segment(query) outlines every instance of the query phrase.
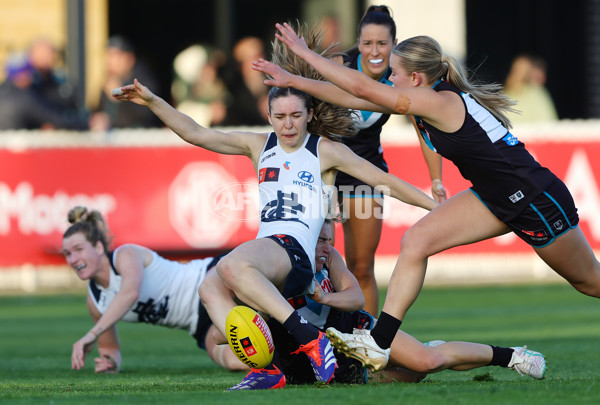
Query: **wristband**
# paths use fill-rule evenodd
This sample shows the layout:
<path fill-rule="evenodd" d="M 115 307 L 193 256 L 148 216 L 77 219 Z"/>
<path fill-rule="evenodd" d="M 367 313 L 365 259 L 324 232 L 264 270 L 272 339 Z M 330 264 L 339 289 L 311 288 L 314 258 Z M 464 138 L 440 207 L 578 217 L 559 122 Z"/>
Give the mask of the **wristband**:
<path fill-rule="evenodd" d="M 99 336 L 99 335 L 91 329 L 89 332 L 90 333 L 94 335 L 97 340 Z"/>

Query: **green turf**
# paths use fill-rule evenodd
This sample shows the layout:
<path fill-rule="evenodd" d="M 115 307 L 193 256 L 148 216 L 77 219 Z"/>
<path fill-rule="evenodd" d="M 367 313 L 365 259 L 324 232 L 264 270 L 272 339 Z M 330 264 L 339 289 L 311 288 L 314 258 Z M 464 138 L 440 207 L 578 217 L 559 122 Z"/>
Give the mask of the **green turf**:
<path fill-rule="evenodd" d="M 196 348 L 193 339 L 185 332 L 144 325 L 119 324 L 119 332 L 122 344 L 123 368 L 119 375 L 93 375 L 93 355 L 81 372 L 70 370 L 71 344 L 91 327 L 83 293 L 57 295 L 0 297 L 0 403 L 84 404 L 223 403 L 264 404 L 269 402 L 306 405 L 310 400 L 326 404 L 514 404 L 598 404 L 600 400 L 600 301 L 580 294 L 567 285 L 551 285 L 425 289 L 405 320 L 402 328 L 421 340 L 468 340 L 507 346 L 525 344 L 546 354 L 549 364 L 547 376 L 543 382 L 520 376 L 514 371 L 493 367 L 461 372 L 445 371 L 429 376 L 419 384 L 377 384 L 366 386 L 333 385 L 325 388 L 288 386 L 283 390 L 260 392 L 222 392 L 239 381 L 245 374 L 227 372 L 215 366 L 204 352 Z"/>

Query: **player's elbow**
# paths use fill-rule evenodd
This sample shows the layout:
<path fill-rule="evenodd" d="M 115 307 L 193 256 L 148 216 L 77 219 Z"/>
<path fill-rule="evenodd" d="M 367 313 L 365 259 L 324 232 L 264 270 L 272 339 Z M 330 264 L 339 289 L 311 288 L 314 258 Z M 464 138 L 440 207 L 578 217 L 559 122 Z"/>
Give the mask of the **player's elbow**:
<path fill-rule="evenodd" d="M 355 305 L 356 309 L 351 310 L 354 311 L 355 311 L 364 309 L 366 302 L 364 296 L 361 291 L 360 295 L 357 296 L 355 301 L 356 301 Z"/>
<path fill-rule="evenodd" d="M 134 289 L 132 288 L 133 289 L 128 289 L 122 292 L 127 302 L 129 302 L 133 305 L 137 300 L 139 297 L 139 290 Z"/>

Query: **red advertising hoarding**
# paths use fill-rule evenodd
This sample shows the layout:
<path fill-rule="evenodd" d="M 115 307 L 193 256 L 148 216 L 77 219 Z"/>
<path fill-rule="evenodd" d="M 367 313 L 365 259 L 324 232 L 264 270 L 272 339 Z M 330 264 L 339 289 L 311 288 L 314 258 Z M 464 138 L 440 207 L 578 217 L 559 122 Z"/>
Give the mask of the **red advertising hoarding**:
<path fill-rule="evenodd" d="M 137 243 L 162 252 L 186 252 L 191 255 L 231 248 L 256 236 L 258 224 L 258 199 L 256 175 L 249 160 L 245 157 L 220 155 L 190 146 L 161 146 L 157 147 L 97 147 L 26 149 L 18 151 L 0 148 L 0 266 L 13 266 L 29 263 L 37 265 L 64 263 L 60 253 L 62 232 L 67 228 L 66 214 L 76 204 L 98 209 L 104 214 L 114 237 L 114 244 Z M 527 147 L 543 165 L 547 166 L 566 182 L 577 203 L 582 227 L 594 249 L 600 249 L 600 141 L 585 142 L 577 141 L 556 143 L 528 142 Z M 388 199 L 384 211 L 384 227 L 378 254 L 393 255 L 398 253 L 402 234 L 407 228 L 425 214 L 424 210 Z M 429 193 L 429 176 L 418 146 L 385 146 L 385 156 L 391 172 Z M 451 249 L 451 253 L 521 252 L 529 251 L 529 247 L 511 234 L 502 237 L 468 246 Z M 469 186 L 450 162 L 444 162 L 444 184 L 451 195 Z M 338 247 L 343 253 L 342 232 L 338 228 Z"/>

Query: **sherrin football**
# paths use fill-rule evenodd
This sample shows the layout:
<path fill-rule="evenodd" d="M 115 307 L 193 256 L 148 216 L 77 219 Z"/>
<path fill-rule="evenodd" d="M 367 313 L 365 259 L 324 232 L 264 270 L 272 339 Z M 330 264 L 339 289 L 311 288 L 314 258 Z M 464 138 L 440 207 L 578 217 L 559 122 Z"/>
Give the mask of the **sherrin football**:
<path fill-rule="evenodd" d="M 230 347 L 240 360 L 252 368 L 260 369 L 266 367 L 272 362 L 274 350 L 274 346 L 271 332 L 263 318 L 254 310 L 246 306 L 235 306 L 228 314 L 226 318 L 226 336 Z"/>

